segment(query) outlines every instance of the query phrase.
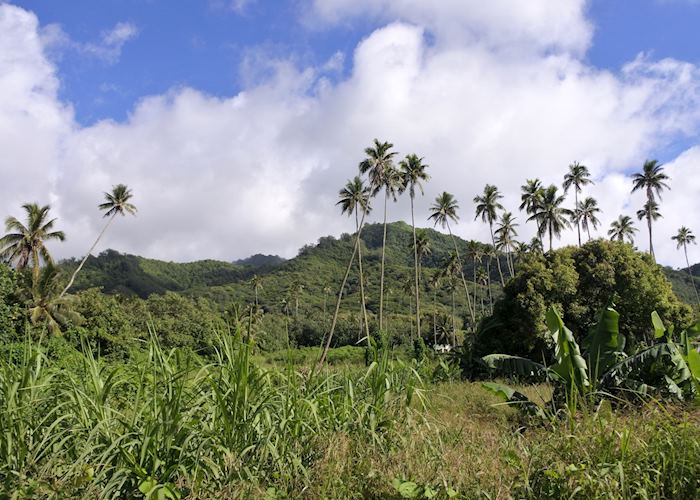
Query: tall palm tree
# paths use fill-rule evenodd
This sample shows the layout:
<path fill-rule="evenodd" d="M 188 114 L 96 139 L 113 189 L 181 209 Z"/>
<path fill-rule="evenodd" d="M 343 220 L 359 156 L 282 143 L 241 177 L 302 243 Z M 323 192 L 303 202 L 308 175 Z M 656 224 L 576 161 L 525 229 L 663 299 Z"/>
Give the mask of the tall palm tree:
<path fill-rule="evenodd" d="M 477 298 L 478 291 L 477 280 L 477 262 L 481 262 L 483 255 L 479 242 L 473 240 L 467 241 L 467 256 L 472 258 L 473 270 L 473 286 L 474 308 L 476 314 Z"/>
<path fill-rule="evenodd" d="M 383 190 L 385 194 L 384 201 L 384 213 L 381 266 L 379 315 L 379 327 L 383 329 L 384 289 L 385 253 L 387 224 L 387 203 L 390 197 L 396 200 L 396 194 L 400 186 L 400 178 L 392 160 L 397 153 L 391 150 L 394 144 L 388 142 L 381 142 L 375 137 L 373 147 L 365 148 L 366 159 L 359 164 L 359 171 L 363 174 L 367 173 L 373 197 Z"/>
<path fill-rule="evenodd" d="M 418 261 L 419 283 L 420 286 L 420 279 L 422 275 L 422 263 L 423 257 L 430 255 L 432 252 L 432 246 L 430 238 L 425 230 L 418 230 L 416 234 L 416 238 L 415 243 L 411 248 L 417 253 Z"/>
<path fill-rule="evenodd" d="M 252 285 L 254 292 L 254 296 L 256 311 L 259 306 L 258 297 L 259 290 L 263 289 L 263 281 L 262 277 L 261 277 L 256 274 L 255 273 L 248 283 Z"/>
<path fill-rule="evenodd" d="M 655 256 L 652 243 L 652 222 L 662 217 L 661 213 L 659 211 L 659 204 L 652 198 L 645 203 L 642 209 L 638 210 L 636 214 L 639 221 L 646 219 L 649 233 L 650 255 L 655 262 Z"/>
<path fill-rule="evenodd" d="M 47 264 L 52 264 L 53 260 L 44 243 L 51 240 L 65 241 L 65 234 L 61 231 L 53 231 L 56 219 L 49 219 L 49 205 L 41 207 L 35 203 L 29 203 L 22 206 L 26 213 L 26 225 L 14 217 L 8 217 L 5 222 L 7 233 L 0 241 L 0 258 L 12 263 L 20 270 L 25 269 L 31 261 L 34 281 L 38 281 L 41 261 Z"/>
<path fill-rule="evenodd" d="M 95 241 L 72 275 L 68 283 L 59 296 L 63 297 L 73 284 L 76 277 L 95 248 L 102 237 L 117 215 L 125 216 L 127 214 L 135 215 L 138 209 L 129 201 L 133 196 L 131 190 L 123 184 L 114 185 L 111 193 L 104 192 L 105 202 L 98 206 L 99 209 L 105 211 L 104 217 L 109 219 Z"/>
<path fill-rule="evenodd" d="M 456 240 L 450 228 L 449 221 L 457 222 L 459 219 L 457 212 L 459 206 L 456 200 L 451 193 L 444 192 L 436 198 L 434 203 L 430 208 L 431 212 L 429 219 L 434 220 L 434 225 L 440 224 L 443 229 L 446 228 L 452 240 L 454 246 L 456 258 L 460 264 L 460 272 L 466 296 L 468 306 L 472 322 L 475 324 L 475 314 L 469 292 L 464 275 L 459 252 Z"/>
<path fill-rule="evenodd" d="M 456 282 L 457 275 L 462 272 L 462 265 L 457 253 L 453 252 L 441 270 L 441 277 L 451 294 L 452 314 L 452 333 L 453 337 L 451 345 L 456 346 L 456 325 L 455 302 L 455 291 L 457 286 Z"/>
<path fill-rule="evenodd" d="M 437 290 L 441 287 L 442 281 L 441 274 L 438 272 L 433 275 L 429 281 L 429 285 L 433 292 L 433 344 L 437 344 Z"/>
<path fill-rule="evenodd" d="M 618 219 L 612 222 L 609 230 L 608 231 L 608 236 L 610 236 L 611 241 L 616 240 L 623 243 L 626 238 L 630 244 L 634 244 L 634 234 L 638 231 L 634 225 L 633 219 L 629 216 L 624 215 L 620 215 Z"/>
<path fill-rule="evenodd" d="M 643 190 L 646 192 L 647 202 L 643 211 L 651 207 L 651 203 L 655 201 L 657 196 L 661 201 L 661 192 L 665 189 L 670 189 L 666 181 L 671 179 L 663 172 L 663 168 L 657 160 L 647 160 L 644 164 L 641 173 L 634 174 L 632 179 L 633 183 L 632 193 L 638 190 Z M 649 237 L 649 252 L 654 260 L 655 259 L 652 236 L 652 217 L 647 217 L 647 221 Z"/>
<path fill-rule="evenodd" d="M 698 304 L 700 306 L 700 298 L 696 287 L 694 278 L 692 274 L 687 252 L 687 244 L 697 244 L 695 235 L 693 235 L 691 230 L 685 226 L 682 226 L 676 235 L 671 238 L 677 242 L 677 249 L 683 248 L 687 266 L 687 270 L 691 280 Z"/>
<path fill-rule="evenodd" d="M 505 249 L 506 252 L 507 262 L 511 276 L 514 276 L 514 264 L 512 258 L 512 252 L 515 242 L 514 238 L 518 235 L 516 228 L 520 225 L 515 223 L 515 219 L 511 212 L 504 212 L 499 219 L 495 234 L 497 238 L 497 241 L 501 247 Z"/>
<path fill-rule="evenodd" d="M 426 171 L 428 165 L 424 164 L 421 158 L 414 154 L 409 154 L 400 163 L 401 187 L 402 191 L 408 189 L 410 198 L 413 238 L 415 282 L 414 286 L 416 305 L 416 326 L 419 336 L 421 331 L 420 322 L 419 270 L 419 260 L 418 256 L 416 230 L 414 214 L 414 200 L 417 187 L 423 195 L 423 189 L 422 182 L 427 182 L 430 178 Z"/>
<path fill-rule="evenodd" d="M 600 222 L 596 215 L 601 212 L 595 199 L 591 197 L 587 197 L 577 205 L 577 207 L 574 213 L 574 218 L 587 233 L 589 242 L 591 239 L 590 229 L 591 225 L 595 230 L 600 224 Z"/>
<path fill-rule="evenodd" d="M 568 220 L 571 216 L 571 210 L 562 207 L 566 197 L 558 194 L 557 186 L 551 185 L 543 191 L 542 198 L 540 204 L 528 220 L 535 220 L 539 221 L 541 234 L 547 233 L 549 237 L 549 250 L 552 251 L 553 247 L 553 236 L 559 238 L 563 229 L 571 227 Z"/>
<path fill-rule="evenodd" d="M 520 211 L 525 210 L 526 214 L 531 215 L 535 212 L 535 208 L 539 205 L 542 197 L 543 189 L 541 181 L 537 179 L 530 179 L 526 180 L 526 184 L 521 186 L 521 203 L 519 207 Z M 535 221 L 537 224 L 537 236 L 542 243 L 539 222 Z"/>
<path fill-rule="evenodd" d="M 347 213 L 348 216 L 355 215 L 356 229 L 356 233 L 360 232 L 359 212 L 362 212 L 363 217 L 371 211 L 370 199 L 371 195 L 371 188 L 365 185 L 363 180 L 359 176 L 355 176 L 354 179 L 348 181 L 345 186 L 339 193 L 339 200 L 335 205 L 340 205 L 343 213 Z M 358 264 L 360 279 L 361 305 L 365 328 L 366 339 L 369 343 L 369 328 L 367 316 L 363 269 L 362 260 L 361 243 L 358 246 Z"/>
<path fill-rule="evenodd" d="M 564 194 L 568 194 L 569 189 L 573 186 L 575 194 L 575 207 L 579 207 L 578 194 L 582 191 L 582 187 L 589 184 L 593 184 L 593 182 L 590 178 L 590 173 L 587 167 L 577 162 L 575 162 L 569 165 L 569 172 L 565 175 L 563 184 Z M 580 224 L 580 220 L 576 219 L 576 223 L 578 240 L 578 245 L 581 246 Z"/>
<path fill-rule="evenodd" d="M 488 222 L 490 230 L 492 243 L 495 249 L 496 244 L 493 225 L 497 218 L 497 210 L 503 210 L 503 206 L 498 201 L 503 198 L 496 186 L 487 184 L 484 189 L 483 195 L 474 197 L 474 202 L 476 205 L 476 215 L 475 220 L 481 216 L 483 222 Z M 497 257 L 496 261 L 502 286 L 505 286 L 505 282 L 501 268 L 500 259 Z"/>

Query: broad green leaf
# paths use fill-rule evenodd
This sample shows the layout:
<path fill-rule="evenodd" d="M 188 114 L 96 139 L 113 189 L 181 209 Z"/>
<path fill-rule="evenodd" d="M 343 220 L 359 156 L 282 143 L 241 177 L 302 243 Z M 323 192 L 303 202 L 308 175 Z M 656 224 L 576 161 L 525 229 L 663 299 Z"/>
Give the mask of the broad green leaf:
<path fill-rule="evenodd" d="M 655 338 L 660 338 L 664 336 L 666 332 L 666 329 L 660 317 L 656 311 L 653 311 L 651 314 L 652 323 L 654 328 Z"/>
<path fill-rule="evenodd" d="M 619 355 L 624 349 L 625 340 L 619 331 L 619 314 L 611 307 L 607 307 L 600 315 L 597 325 L 594 327 L 586 340 L 591 376 L 595 378 L 604 373 L 618 361 Z"/>
<path fill-rule="evenodd" d="M 519 376 L 545 378 L 547 370 L 545 366 L 541 364 L 525 358 L 503 354 L 491 354 L 481 358 L 483 362 L 487 367 L 498 371 L 506 375 L 514 375 Z"/>
<path fill-rule="evenodd" d="M 588 374 L 588 369 L 585 360 L 581 355 L 579 347 L 574 338 L 573 334 L 564 324 L 561 318 L 553 307 L 547 311 L 547 324 L 555 344 L 555 357 L 557 361 L 556 365 L 549 367 L 551 371 L 570 387 L 574 386 L 580 390 L 582 390 L 589 385 Z"/>

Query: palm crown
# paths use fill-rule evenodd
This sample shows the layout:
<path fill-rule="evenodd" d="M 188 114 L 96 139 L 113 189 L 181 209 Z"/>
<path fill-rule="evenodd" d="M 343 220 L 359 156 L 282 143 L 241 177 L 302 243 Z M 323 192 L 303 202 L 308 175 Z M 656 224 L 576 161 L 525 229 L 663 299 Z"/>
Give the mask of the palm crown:
<path fill-rule="evenodd" d="M 359 164 L 359 169 L 362 174 L 368 174 L 373 196 L 383 189 L 387 190 L 387 197 L 390 194 L 394 195 L 399 185 L 399 178 L 398 173 L 393 163 L 393 158 L 397 153 L 391 150 L 394 144 L 387 142 L 381 142 L 377 139 L 374 139 L 374 147 L 369 147 L 365 149 L 366 159 Z"/>
<path fill-rule="evenodd" d="M 137 208 L 128 201 L 133 197 L 131 190 L 124 184 L 119 184 L 114 186 L 111 193 L 104 192 L 104 194 L 106 201 L 98 206 L 100 210 L 105 210 L 104 218 L 114 215 L 119 214 L 124 216 L 128 213 L 133 215 L 137 212 Z"/>
<path fill-rule="evenodd" d="M 633 243 L 634 234 L 638 231 L 634 225 L 634 223 L 631 217 L 620 215 L 617 221 L 612 221 L 608 234 L 612 240 L 616 240 L 622 242 L 626 239 L 631 243 Z"/>
<path fill-rule="evenodd" d="M 652 200 L 656 197 L 661 198 L 661 192 L 665 189 L 670 189 L 666 182 L 670 178 L 663 172 L 663 168 L 657 160 L 647 160 L 644 164 L 641 173 L 634 174 L 633 179 L 633 187 L 632 192 L 639 190 L 646 190 L 648 200 Z"/>
<path fill-rule="evenodd" d="M 35 203 L 21 205 L 26 213 L 26 225 L 14 217 L 8 217 L 5 222 L 7 233 L 0 241 L 0 257 L 16 265 L 17 269 L 25 269 L 31 260 L 36 274 L 38 272 L 41 259 L 46 263 L 52 263 L 53 261 L 44 243 L 50 240 L 66 240 L 63 231 L 53 231 L 56 219 L 48 219 L 50 207 L 47 205 L 42 207 Z"/>
<path fill-rule="evenodd" d="M 474 202 L 476 205 L 476 215 L 475 219 L 481 217 L 483 221 L 491 224 L 497 219 L 497 210 L 502 210 L 503 208 L 499 201 L 503 197 L 496 186 L 487 184 L 484 189 L 483 195 L 474 197 Z"/>
<path fill-rule="evenodd" d="M 429 166 L 423 163 L 423 159 L 414 154 L 409 154 L 399 164 L 400 170 L 399 172 L 401 180 L 401 190 L 408 189 L 411 198 L 415 198 L 415 192 L 416 186 L 420 191 L 423 195 L 423 189 L 422 182 L 427 182 L 430 178 L 426 171 Z"/>
<path fill-rule="evenodd" d="M 690 229 L 684 226 L 682 226 L 678 231 L 676 235 L 671 238 L 676 241 L 678 250 L 679 249 L 689 244 L 696 244 L 696 237 L 692 233 Z"/>
<path fill-rule="evenodd" d="M 434 221 L 435 226 L 439 224 L 443 228 L 447 227 L 450 220 L 455 222 L 459 220 L 457 213 L 459 206 L 453 195 L 447 192 L 444 192 L 436 198 L 434 203 L 430 208 L 431 212 L 429 219 L 435 220 Z"/>
<path fill-rule="evenodd" d="M 563 185 L 564 193 L 568 193 L 568 191 L 572 186 L 578 194 L 583 186 L 594 183 L 590 178 L 590 173 L 587 167 L 577 162 L 573 162 L 569 167 L 569 171 L 565 176 Z"/>
<path fill-rule="evenodd" d="M 339 190 L 339 201 L 335 204 L 341 206 L 342 212 L 352 215 L 358 207 L 365 213 L 369 213 L 371 209 L 370 204 L 371 189 L 365 185 L 363 180 L 359 176 L 355 176 L 353 179 L 348 181 L 343 189 Z"/>

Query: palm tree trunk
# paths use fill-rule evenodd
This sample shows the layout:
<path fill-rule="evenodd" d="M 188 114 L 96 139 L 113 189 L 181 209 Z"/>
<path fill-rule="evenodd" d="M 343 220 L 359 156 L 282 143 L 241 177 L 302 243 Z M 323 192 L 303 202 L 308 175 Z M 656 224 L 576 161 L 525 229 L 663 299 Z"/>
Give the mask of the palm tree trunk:
<path fill-rule="evenodd" d="M 647 218 L 649 237 L 649 251 L 653 261 L 655 262 L 655 256 L 653 248 L 652 230 L 652 226 L 651 213 L 647 212 Z"/>
<path fill-rule="evenodd" d="M 61 299 L 67 292 L 73 284 L 76 277 L 93 251 L 108 228 L 117 215 L 116 211 L 110 218 L 85 256 L 80 263 L 77 269 L 73 273 L 69 282 L 63 290 L 59 296 Z"/>
<path fill-rule="evenodd" d="M 419 286 L 419 266 L 418 259 L 416 231 L 414 215 L 414 196 L 410 196 L 411 204 L 411 212 L 413 235 L 414 258 L 415 278 L 415 289 L 416 311 L 416 328 L 419 337 L 421 332 L 420 321 L 420 309 Z"/>
<path fill-rule="evenodd" d="M 387 228 L 387 203 L 389 195 L 388 187 L 385 194 L 384 207 L 383 236 L 382 250 L 381 265 L 380 288 L 379 318 L 379 329 L 383 330 L 383 317 L 384 295 L 384 281 L 385 259 L 385 252 Z"/>
<path fill-rule="evenodd" d="M 456 345 L 456 329 L 455 308 L 455 301 L 454 284 L 452 284 L 452 334 L 453 332 L 452 338 L 452 344 L 454 348 Z"/>
<path fill-rule="evenodd" d="M 591 241 L 590 226 L 591 225 L 588 225 L 586 231 L 587 229 L 588 238 L 589 243 Z"/>
<path fill-rule="evenodd" d="M 32 248 L 32 257 L 33 267 L 32 271 L 33 281 L 33 286 L 36 287 L 39 282 L 40 273 L 39 254 L 37 248 Z"/>
<path fill-rule="evenodd" d="M 493 225 L 492 221 L 489 221 L 489 224 L 492 242 L 494 249 L 496 253 L 496 258 L 497 266 L 501 282 L 504 288 L 505 284 L 504 277 L 502 272 L 500 263 L 500 259 L 498 255 L 498 251 L 496 247 L 495 239 L 493 229 Z"/>
<path fill-rule="evenodd" d="M 362 219 L 356 236 L 354 248 L 345 273 L 337 299 L 335 310 L 329 333 L 320 359 L 317 366 L 320 369 L 323 365 L 327 356 L 328 351 L 330 347 L 337 322 L 342 297 L 353 262 L 358 250 L 363 222 L 364 224 L 365 213 L 363 213 Z"/>
<path fill-rule="evenodd" d="M 434 345 L 437 344 L 437 327 L 436 323 L 437 307 L 437 287 L 435 287 L 434 290 L 433 299 L 434 297 L 433 306 L 433 325 L 434 341 Z"/>
<path fill-rule="evenodd" d="M 491 258 L 490 256 L 487 262 L 487 282 L 489 301 L 490 312 L 493 316 L 493 300 L 491 286 L 491 273 L 490 268 Z"/>
<path fill-rule="evenodd" d="M 474 306 L 475 312 L 476 314 L 477 300 L 477 266 L 476 262 L 477 262 L 476 256 L 474 256 L 473 259 L 473 272 L 474 294 Z"/>
<path fill-rule="evenodd" d="M 447 225 L 448 231 L 453 243 L 460 268 L 461 279 L 463 283 L 467 300 L 467 303 L 473 325 L 476 323 L 475 317 L 475 313 L 472 307 L 472 304 L 469 292 L 464 275 L 461 259 L 455 237 L 452 233 L 448 222 Z"/>
<path fill-rule="evenodd" d="M 370 337 L 368 319 L 367 315 L 365 294 L 364 285 L 364 278 L 362 262 L 361 241 L 358 247 L 358 261 L 360 277 L 360 287 L 362 307 L 362 312 L 364 320 L 365 330 L 368 346 Z M 357 210 L 355 210 L 356 222 L 356 231 L 359 235 L 360 227 L 360 223 L 359 225 Z M 364 219 L 365 213 L 363 209 L 363 221 Z"/>
<path fill-rule="evenodd" d="M 700 296 L 698 293 L 693 275 L 691 271 L 691 268 L 689 262 L 687 251 L 687 247 L 686 243 L 683 243 L 683 247 L 687 266 L 687 270 L 691 280 L 696 297 L 696 301 L 700 307 Z"/>
<path fill-rule="evenodd" d="M 581 247 L 580 223 L 580 222 L 578 217 L 576 217 L 577 232 L 578 240 L 578 246 Z M 575 192 L 575 210 L 578 210 L 578 190 L 576 187 Z"/>
<path fill-rule="evenodd" d="M 550 224 L 548 224 L 549 240 L 549 251 L 552 252 L 553 248 L 553 242 L 552 225 Z"/>

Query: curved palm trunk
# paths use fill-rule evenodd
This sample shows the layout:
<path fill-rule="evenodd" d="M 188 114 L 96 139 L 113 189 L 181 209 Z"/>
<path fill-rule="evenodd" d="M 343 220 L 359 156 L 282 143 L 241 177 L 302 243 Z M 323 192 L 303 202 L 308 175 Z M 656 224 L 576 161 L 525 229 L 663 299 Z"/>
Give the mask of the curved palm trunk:
<path fill-rule="evenodd" d="M 490 313 L 493 314 L 493 300 L 491 286 L 491 272 L 490 268 L 491 258 L 490 256 L 487 262 L 487 284 L 489 300 Z"/>
<path fill-rule="evenodd" d="M 653 247 L 652 230 L 652 225 L 651 214 L 647 212 L 647 218 L 649 237 L 649 252 L 651 256 L 653 261 L 655 262 L 655 256 Z"/>
<path fill-rule="evenodd" d="M 456 345 L 456 329 L 455 306 L 455 300 L 454 285 L 452 285 L 452 294 L 451 292 L 452 298 L 452 346 L 455 347 Z"/>
<path fill-rule="evenodd" d="M 467 303 L 470 314 L 471 319 L 473 324 L 477 323 L 476 322 L 475 317 L 475 313 L 473 309 L 471 300 L 465 277 L 464 276 L 463 267 L 456 240 L 453 235 L 450 227 L 448 222 L 447 225 L 448 231 L 453 243 L 454 247 L 457 258 L 460 268 L 460 273 L 464 288 L 467 300 Z"/>
<path fill-rule="evenodd" d="M 475 255 L 473 258 L 473 272 L 474 294 L 473 293 L 474 300 L 474 306 L 475 312 L 476 314 L 477 300 L 477 260 Z M 483 307 L 482 309 L 482 317 L 483 315 Z"/>
<path fill-rule="evenodd" d="M 552 252 L 553 248 L 553 235 L 552 224 L 550 223 L 548 224 L 549 242 L 549 251 Z"/>
<path fill-rule="evenodd" d="M 358 231 L 356 235 L 354 248 L 345 273 L 337 299 L 335 310 L 330 330 L 321 356 L 318 362 L 318 368 L 320 369 L 323 365 L 327 356 L 328 351 L 330 347 L 337 322 L 342 297 L 353 262 L 358 250 L 360 240 L 361 232 L 365 217 L 365 212 L 363 214 Z"/>
<path fill-rule="evenodd" d="M 586 231 L 587 230 L 588 239 L 589 243 L 591 241 L 590 226 L 591 225 L 587 225 Z"/>
<path fill-rule="evenodd" d="M 436 322 L 437 308 L 437 287 L 434 288 L 433 301 L 433 327 L 434 341 L 434 345 L 437 344 L 437 326 Z"/>
<path fill-rule="evenodd" d="M 389 195 L 388 188 L 385 195 L 384 206 L 383 235 L 381 263 L 380 290 L 379 317 L 379 329 L 382 330 L 384 326 L 383 325 L 384 287 L 385 256 L 385 252 L 387 228 L 387 203 Z"/>
<path fill-rule="evenodd" d="M 366 303 L 364 285 L 364 278 L 362 262 L 361 240 L 358 245 L 358 262 L 360 278 L 360 287 L 361 299 L 362 305 L 361 305 L 365 328 L 365 332 L 367 340 L 367 345 L 369 346 L 370 333 L 369 332 L 368 319 L 366 307 Z M 360 224 L 358 218 L 357 209 L 355 212 L 356 220 L 356 231 L 359 235 L 360 228 Z M 363 209 L 363 221 L 364 219 L 365 213 Z"/>
<path fill-rule="evenodd" d="M 116 211 L 109 219 L 107 223 L 104 227 L 91 247 L 88 252 L 82 260 L 77 268 L 72 275 L 70 280 L 59 296 L 61 299 L 67 292 L 73 284 L 76 277 L 95 248 L 118 213 Z"/>
<path fill-rule="evenodd" d="M 687 270 L 691 280 L 696 297 L 696 301 L 700 307 L 700 296 L 698 293 L 694 278 L 690 268 L 689 261 L 687 251 L 687 247 L 686 243 L 683 243 L 683 247 L 687 266 Z"/>
<path fill-rule="evenodd" d="M 500 259 L 498 256 L 498 250 L 497 252 L 493 229 L 493 225 L 492 221 L 489 221 L 489 224 L 492 242 L 494 249 L 496 253 L 496 258 L 497 266 L 501 282 L 503 287 L 505 286 L 505 282 L 500 263 Z"/>
<path fill-rule="evenodd" d="M 421 327 L 420 324 L 420 309 L 419 286 L 419 268 L 418 255 L 416 243 L 416 231 L 414 215 L 414 196 L 410 196 L 411 204 L 411 212 L 413 235 L 414 258 L 415 278 L 416 321 L 416 329 L 420 338 Z"/>
<path fill-rule="evenodd" d="M 39 282 L 40 272 L 40 266 L 38 249 L 33 247 L 32 252 L 32 258 L 33 266 L 32 270 L 33 282 L 33 286 L 37 286 Z"/>

